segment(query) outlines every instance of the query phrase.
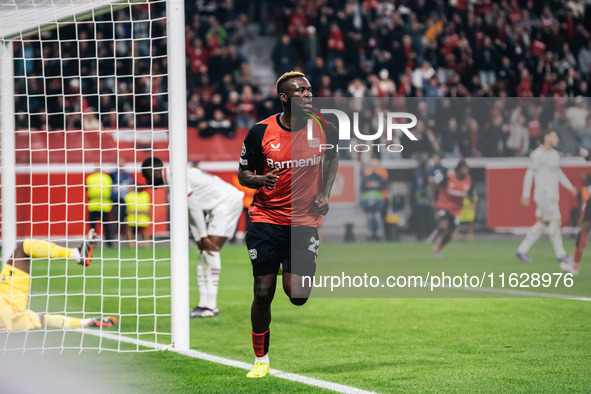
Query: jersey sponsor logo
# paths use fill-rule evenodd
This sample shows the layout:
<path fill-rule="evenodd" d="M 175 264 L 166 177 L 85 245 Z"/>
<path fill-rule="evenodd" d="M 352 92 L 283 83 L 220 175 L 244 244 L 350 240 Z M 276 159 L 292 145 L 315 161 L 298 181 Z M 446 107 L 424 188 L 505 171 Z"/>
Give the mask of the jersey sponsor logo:
<path fill-rule="evenodd" d="M 255 260 L 257 258 L 257 254 L 258 254 L 257 250 L 253 248 L 248 250 L 250 259 L 253 260 Z"/>
<path fill-rule="evenodd" d="M 268 167 L 273 168 L 284 169 L 304 167 L 313 166 L 319 165 L 322 159 L 322 156 L 318 156 L 314 155 L 313 157 L 305 159 L 297 159 L 281 161 L 275 161 L 271 158 L 266 158 Z"/>
<path fill-rule="evenodd" d="M 246 153 L 246 147 L 244 143 L 243 143 L 241 152 L 241 156 L 244 156 Z"/>
<path fill-rule="evenodd" d="M 280 151 L 280 143 L 275 144 L 271 143 L 270 146 L 271 144 L 271 151 Z"/>

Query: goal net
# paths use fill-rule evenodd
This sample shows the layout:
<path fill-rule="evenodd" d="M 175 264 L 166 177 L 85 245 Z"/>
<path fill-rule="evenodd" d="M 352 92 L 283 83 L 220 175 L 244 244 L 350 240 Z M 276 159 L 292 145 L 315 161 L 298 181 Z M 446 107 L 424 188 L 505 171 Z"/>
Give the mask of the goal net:
<path fill-rule="evenodd" d="M 168 186 L 148 186 L 141 174 L 141 161 L 152 156 L 160 158 L 183 176 L 186 164 L 186 142 L 177 136 L 173 145 L 169 133 L 171 118 L 185 118 L 184 107 L 173 102 L 170 82 L 172 71 L 169 19 L 170 4 L 163 0 L 148 1 L 14 0 L 0 4 L 0 30 L 2 129 L 2 259 L 4 264 L 16 248 L 30 256 L 26 258 L 30 272 L 30 289 L 13 284 L 0 288 L 0 348 L 5 351 L 35 349 L 39 350 L 90 349 L 125 351 L 142 351 L 165 347 L 188 347 L 188 317 L 175 317 L 175 309 L 188 314 L 188 284 L 182 277 L 175 282 L 174 275 L 188 265 L 186 254 L 170 251 L 187 247 L 186 224 L 174 225 L 179 216 L 169 202 Z M 77 252 L 92 227 L 97 233 L 89 265 L 77 264 Z M 115 327 L 84 327 L 90 318 L 105 319 L 110 316 L 118 320 Z M 184 72 L 173 78 L 184 102 Z M 184 41 L 177 56 L 184 64 Z M 172 189 L 183 190 L 184 184 L 173 181 Z M 178 240 L 171 241 L 171 228 Z M 182 13 L 182 4 L 173 10 Z M 182 192 L 179 204 L 183 209 Z M 8 284 L 10 278 L 0 278 Z"/>

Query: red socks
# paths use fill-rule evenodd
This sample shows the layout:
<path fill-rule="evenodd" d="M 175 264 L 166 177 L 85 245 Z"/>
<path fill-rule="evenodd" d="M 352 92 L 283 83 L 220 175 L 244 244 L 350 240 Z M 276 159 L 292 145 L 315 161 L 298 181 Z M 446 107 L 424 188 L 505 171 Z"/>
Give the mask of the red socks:
<path fill-rule="evenodd" d="M 435 249 L 438 251 L 441 251 L 447 244 L 447 242 L 443 242 L 443 241 L 437 244 Z"/>
<path fill-rule="evenodd" d="M 267 354 L 269 350 L 270 330 L 266 330 L 268 331 L 259 334 L 252 331 L 252 341 L 254 352 L 256 357 L 263 357 Z"/>

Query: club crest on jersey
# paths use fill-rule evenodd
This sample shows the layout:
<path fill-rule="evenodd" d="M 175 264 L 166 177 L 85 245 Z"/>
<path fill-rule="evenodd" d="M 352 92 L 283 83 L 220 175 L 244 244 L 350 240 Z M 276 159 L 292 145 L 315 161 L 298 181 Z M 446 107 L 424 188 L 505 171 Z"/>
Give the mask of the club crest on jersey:
<path fill-rule="evenodd" d="M 250 259 L 253 260 L 257 258 L 257 254 L 258 254 L 256 249 L 250 249 L 248 250 Z"/>
<path fill-rule="evenodd" d="M 280 143 L 275 144 L 271 143 L 270 146 L 271 144 L 271 151 L 280 151 Z"/>
<path fill-rule="evenodd" d="M 320 145 L 320 138 L 310 138 L 312 139 L 308 139 L 308 143 L 310 148 L 318 148 Z"/>

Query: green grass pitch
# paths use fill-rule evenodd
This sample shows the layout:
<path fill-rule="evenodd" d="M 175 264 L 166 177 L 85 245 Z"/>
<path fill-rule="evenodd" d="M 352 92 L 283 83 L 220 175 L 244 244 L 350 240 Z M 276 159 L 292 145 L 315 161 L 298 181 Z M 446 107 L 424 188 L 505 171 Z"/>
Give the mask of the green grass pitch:
<path fill-rule="evenodd" d="M 378 392 L 588 392 L 591 385 L 591 302 L 560 299 L 518 298 L 463 298 L 483 295 L 470 292 L 443 293 L 451 298 L 314 298 L 302 307 L 293 307 L 278 285 L 273 307 L 270 355 L 272 368 Z M 141 331 L 140 339 L 168 343 L 170 337 L 153 332 L 168 332 L 168 317 L 130 316 L 134 314 L 166 314 L 169 310 L 169 298 L 153 299 L 169 292 L 168 281 L 151 279 L 154 275 L 167 276 L 169 268 L 163 260 L 155 265 L 152 258 L 165 259 L 171 251 L 163 246 L 155 251 L 139 249 L 139 265 L 134 250 L 103 250 L 104 264 L 97 260 L 85 270 L 86 278 L 65 275 L 79 275 L 82 268 L 71 263 L 66 268 L 63 261 L 34 261 L 31 309 L 60 311 L 65 302 L 69 311 L 81 310 L 130 315 L 121 319 L 120 331 L 127 332 Z M 271 377 L 255 381 L 244 379 L 245 371 L 190 358 L 169 352 L 125 353 L 85 351 L 80 355 L 59 356 L 66 371 L 92 371 L 92 380 L 98 381 L 103 389 L 130 392 L 320 392 L 318 388 Z M 254 361 L 250 341 L 250 305 L 252 298 L 252 275 L 246 247 L 229 245 L 223 249 L 219 299 L 220 315 L 214 318 L 190 321 L 192 349 L 244 362 Z M 444 258 L 434 267 L 451 272 L 467 266 L 492 270 L 520 270 L 524 272 L 558 272 L 549 241 L 540 241 L 529 253 L 535 262 L 527 265 L 518 262 L 513 255 L 517 241 L 477 241 L 469 243 L 451 243 L 444 251 Z M 429 245 L 418 243 L 382 243 L 359 245 L 321 245 L 318 264 L 363 263 L 364 254 L 355 251 L 371 249 L 371 261 L 399 262 L 391 266 L 399 273 L 426 262 L 433 264 Z M 191 249 L 190 294 L 191 306 L 197 305 L 198 295 L 196 281 L 197 249 Z M 576 280 L 579 287 L 591 289 L 591 269 L 586 259 Z M 81 341 L 78 333 L 64 339 L 74 347 Z M 95 346 L 96 338 L 85 336 L 85 345 Z M 565 292 L 551 289 L 536 289 L 543 293 Z M 64 295 L 84 291 L 86 297 Z M 42 341 L 29 334 L 28 342 Z M 105 340 L 102 346 L 111 347 L 116 345 Z M 569 251 L 573 246 L 570 240 L 564 243 Z M 118 293 L 130 298 L 120 302 Z"/>

